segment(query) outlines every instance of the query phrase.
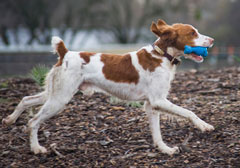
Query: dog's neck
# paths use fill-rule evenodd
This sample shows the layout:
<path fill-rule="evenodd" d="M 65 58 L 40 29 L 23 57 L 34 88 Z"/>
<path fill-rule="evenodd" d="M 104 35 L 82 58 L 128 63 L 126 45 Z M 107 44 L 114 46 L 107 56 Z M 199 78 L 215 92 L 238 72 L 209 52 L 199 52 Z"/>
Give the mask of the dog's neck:
<path fill-rule="evenodd" d="M 176 58 L 182 56 L 183 54 L 183 52 L 179 50 L 172 46 L 164 46 L 163 43 L 159 37 L 153 44 L 154 48 L 159 54 L 163 55 L 164 53 L 165 52 L 170 55 Z"/>
<path fill-rule="evenodd" d="M 172 65 L 177 65 L 181 62 L 180 57 L 182 55 L 181 52 L 174 47 L 169 46 L 165 47 L 163 47 L 162 42 L 158 40 L 162 40 L 160 38 L 158 39 L 152 44 L 153 50 L 155 50 L 156 53 L 165 57 L 169 60 Z"/>

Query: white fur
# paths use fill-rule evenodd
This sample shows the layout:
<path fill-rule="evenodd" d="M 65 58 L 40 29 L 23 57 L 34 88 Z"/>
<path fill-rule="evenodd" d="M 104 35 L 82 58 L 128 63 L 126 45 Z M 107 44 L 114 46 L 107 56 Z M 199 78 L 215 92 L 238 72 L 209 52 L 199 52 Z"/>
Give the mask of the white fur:
<path fill-rule="evenodd" d="M 40 123 L 62 111 L 65 105 L 69 102 L 80 86 L 83 91 L 88 91 L 94 89 L 101 90 L 122 99 L 129 100 L 145 100 L 145 109 L 148 116 L 154 143 L 164 153 L 171 155 L 179 151 L 177 147 L 170 148 L 163 142 L 160 130 L 159 119 L 159 112 L 162 112 L 185 118 L 191 121 L 196 126 L 203 131 L 209 130 L 213 130 L 214 128 L 200 119 L 192 112 L 173 104 L 166 99 L 169 91 L 171 82 L 175 76 L 176 65 L 172 65 L 167 58 L 162 57 L 163 61 L 160 66 L 156 68 L 154 72 L 145 71 L 138 62 L 137 51 L 130 53 L 133 65 L 139 73 L 140 78 L 138 84 L 118 83 L 113 81 L 107 80 L 102 72 L 102 69 L 104 65 L 100 58 L 100 53 L 90 57 L 90 62 L 88 63 L 81 59 L 78 52 L 68 51 L 64 58 L 62 66 L 53 67 L 47 76 L 46 81 L 46 88 L 44 92 L 38 95 L 33 96 L 31 100 L 26 97 L 22 100 L 13 113 L 3 120 L 3 123 L 8 124 L 14 123 L 19 116 L 26 108 L 39 104 L 44 104 L 38 113 L 29 121 L 31 150 L 35 153 L 45 153 L 47 150 L 43 147 L 39 145 L 37 134 Z M 177 56 L 183 53 L 174 48 L 167 48 L 170 55 Z M 53 36 L 52 43 L 54 50 L 56 50 L 56 46 L 62 39 Z M 151 52 L 152 46 L 143 47 L 149 52 Z"/>
<path fill-rule="evenodd" d="M 57 46 L 62 40 L 62 39 L 56 36 L 53 36 L 51 42 L 54 54 L 55 53 L 57 52 Z"/>
<path fill-rule="evenodd" d="M 203 35 L 198 32 L 198 30 L 193 27 L 193 28 L 197 33 L 198 34 L 198 38 L 194 39 L 195 46 L 212 47 L 213 43 L 214 40 L 210 37 Z"/>

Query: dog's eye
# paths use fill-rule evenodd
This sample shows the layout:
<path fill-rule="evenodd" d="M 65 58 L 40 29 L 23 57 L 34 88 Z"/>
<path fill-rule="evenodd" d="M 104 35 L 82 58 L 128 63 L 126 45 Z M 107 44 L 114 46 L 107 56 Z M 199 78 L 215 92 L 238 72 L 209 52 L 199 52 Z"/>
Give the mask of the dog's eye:
<path fill-rule="evenodd" d="M 194 31 L 190 34 L 193 36 L 197 35 L 196 34 L 196 32 Z"/>

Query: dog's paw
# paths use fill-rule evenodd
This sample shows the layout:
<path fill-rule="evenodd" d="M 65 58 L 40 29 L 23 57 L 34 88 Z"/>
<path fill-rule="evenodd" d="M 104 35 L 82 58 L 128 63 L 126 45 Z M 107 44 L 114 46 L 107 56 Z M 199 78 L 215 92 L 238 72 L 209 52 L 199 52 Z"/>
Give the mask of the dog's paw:
<path fill-rule="evenodd" d="M 180 152 L 179 148 L 175 146 L 175 147 L 172 148 L 168 147 L 163 148 L 165 149 L 160 149 L 162 152 L 167 154 L 171 156 L 174 154 L 176 154 Z"/>
<path fill-rule="evenodd" d="M 199 120 L 196 125 L 197 125 L 198 128 L 203 132 L 209 131 L 213 131 L 214 129 L 215 128 L 211 125 L 207 123 L 202 120 Z"/>
<path fill-rule="evenodd" d="M 2 122 L 3 125 L 10 125 L 16 122 L 15 121 L 9 114 L 9 116 L 3 119 Z"/>
<path fill-rule="evenodd" d="M 47 153 L 47 151 L 45 147 L 38 145 L 39 146 L 35 146 L 31 147 L 31 151 L 35 153 L 33 154 L 46 153 Z"/>
<path fill-rule="evenodd" d="M 206 124 L 202 126 L 204 127 L 200 130 L 203 132 L 209 131 L 213 131 L 214 129 L 215 128 L 211 125 L 206 123 Z"/>

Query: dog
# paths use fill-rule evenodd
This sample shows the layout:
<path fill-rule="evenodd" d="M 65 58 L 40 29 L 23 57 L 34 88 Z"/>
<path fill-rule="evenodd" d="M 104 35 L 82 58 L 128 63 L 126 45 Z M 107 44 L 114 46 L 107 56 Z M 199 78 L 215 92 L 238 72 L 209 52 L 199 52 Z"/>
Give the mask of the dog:
<path fill-rule="evenodd" d="M 156 22 L 152 22 L 150 29 L 157 37 L 157 40 L 151 45 L 146 46 L 136 51 L 120 55 L 99 53 L 87 52 L 82 52 L 69 51 L 65 46 L 63 41 L 58 37 L 52 37 L 52 44 L 54 51 L 58 54 L 59 58 L 57 63 L 53 67 L 48 74 L 45 81 L 45 90 L 37 95 L 24 97 L 18 105 L 13 113 L 6 118 L 2 120 L 2 123 L 8 125 L 14 123 L 23 111 L 30 107 L 37 105 L 43 105 L 39 111 L 28 123 L 30 134 L 30 147 L 34 154 L 43 153 L 47 152 L 46 148 L 40 145 L 38 139 L 38 131 L 40 124 L 63 110 L 65 105 L 70 101 L 73 96 L 79 89 L 86 93 L 92 93 L 92 90 L 99 90 L 124 100 L 139 101 L 145 101 L 144 108 L 147 114 L 154 144 L 158 147 L 161 152 L 170 155 L 180 152 L 178 146 L 172 147 L 167 146 L 163 141 L 160 129 L 159 117 L 160 112 L 169 114 L 174 116 L 181 117 L 190 121 L 203 132 L 214 130 L 213 126 L 205 122 L 192 112 L 174 104 L 167 100 L 167 96 L 170 89 L 171 82 L 174 78 L 176 68 L 180 62 L 180 57 L 183 56 L 196 62 L 203 62 L 203 57 L 193 54 L 184 54 L 184 45 L 211 47 L 213 46 L 214 39 L 199 33 L 197 29 L 188 24 L 177 23 L 169 25 L 164 21 L 160 19 Z"/>

